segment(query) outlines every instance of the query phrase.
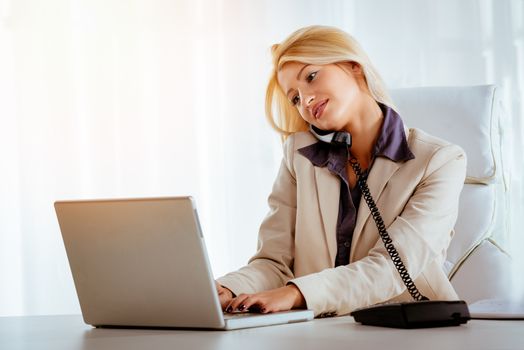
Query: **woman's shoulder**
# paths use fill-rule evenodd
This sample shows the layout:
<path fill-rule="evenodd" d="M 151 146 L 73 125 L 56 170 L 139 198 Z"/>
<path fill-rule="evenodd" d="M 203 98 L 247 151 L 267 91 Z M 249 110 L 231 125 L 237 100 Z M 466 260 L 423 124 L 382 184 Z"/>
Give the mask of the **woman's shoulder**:
<path fill-rule="evenodd" d="M 294 157 L 298 149 L 305 147 L 314 143 L 318 141 L 309 131 L 301 131 L 293 133 L 287 137 L 283 145 L 284 160 L 292 173 L 294 173 L 293 169 Z"/>
<path fill-rule="evenodd" d="M 439 159 L 444 162 L 449 159 L 466 157 L 464 150 L 458 145 L 452 143 L 444 139 L 428 133 L 418 128 L 410 128 L 409 131 L 408 144 L 410 149 L 417 160 L 427 162 L 430 160 L 437 161 Z"/>
<path fill-rule="evenodd" d="M 420 129 L 416 128 L 409 128 L 408 145 L 414 147 L 433 150 L 441 148 L 450 147 L 454 146 L 460 148 L 460 146 L 454 144 L 442 138 L 438 137 Z"/>
<path fill-rule="evenodd" d="M 310 145 L 318 141 L 309 131 L 299 131 L 301 132 L 296 132 L 288 136 L 284 144 L 285 149 L 286 148 L 291 148 L 294 150 Z"/>
<path fill-rule="evenodd" d="M 317 142 L 318 140 L 308 131 L 302 131 L 293 133 L 287 137 L 285 141 L 283 147 L 284 151 L 284 155 L 287 159 L 291 158 L 293 153 L 299 149 L 307 146 Z"/>

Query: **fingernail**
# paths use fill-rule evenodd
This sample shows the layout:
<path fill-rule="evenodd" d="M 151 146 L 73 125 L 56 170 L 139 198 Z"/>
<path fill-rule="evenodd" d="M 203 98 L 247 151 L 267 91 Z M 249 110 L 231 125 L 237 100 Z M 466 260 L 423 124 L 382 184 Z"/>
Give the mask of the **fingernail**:
<path fill-rule="evenodd" d="M 226 310 L 226 312 L 231 313 L 232 311 L 232 307 L 230 306 L 228 306 Z"/>
<path fill-rule="evenodd" d="M 245 309 L 245 305 L 241 304 L 243 305 L 240 305 L 238 309 L 240 310 L 238 311 L 243 311 Z"/>
<path fill-rule="evenodd" d="M 266 311 L 265 307 L 264 309 L 263 307 L 261 310 L 262 313 L 265 313 Z"/>

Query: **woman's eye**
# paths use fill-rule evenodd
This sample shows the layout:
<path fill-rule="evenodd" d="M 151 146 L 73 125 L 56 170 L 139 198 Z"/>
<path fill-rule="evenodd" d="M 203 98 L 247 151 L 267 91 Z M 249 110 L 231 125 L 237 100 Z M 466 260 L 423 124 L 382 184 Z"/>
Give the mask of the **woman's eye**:
<path fill-rule="evenodd" d="M 297 95 L 295 95 L 292 99 L 291 101 L 294 106 L 298 104 L 299 100 L 299 96 Z"/>
<path fill-rule="evenodd" d="M 306 78 L 307 81 L 310 82 L 316 77 L 317 72 L 313 72 L 309 74 Z"/>

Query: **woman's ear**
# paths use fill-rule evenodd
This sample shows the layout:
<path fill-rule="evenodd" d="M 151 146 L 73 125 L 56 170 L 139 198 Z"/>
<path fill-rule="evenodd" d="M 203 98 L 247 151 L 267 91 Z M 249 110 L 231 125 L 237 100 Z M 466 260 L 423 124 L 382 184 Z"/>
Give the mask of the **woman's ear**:
<path fill-rule="evenodd" d="M 369 91 L 369 88 L 367 84 L 367 80 L 362 68 L 362 67 L 358 62 L 350 61 L 346 61 L 348 62 L 343 62 L 341 65 L 342 69 L 353 76 L 362 90 L 365 91 Z"/>
<path fill-rule="evenodd" d="M 354 74 L 361 75 L 362 73 L 362 68 L 360 64 L 356 62 L 348 62 L 352 73 Z"/>
<path fill-rule="evenodd" d="M 343 69 L 349 73 L 353 74 L 355 76 L 362 76 L 363 72 L 362 73 L 362 68 L 360 64 L 356 62 L 352 61 L 348 61 L 346 62 L 338 63 Z"/>

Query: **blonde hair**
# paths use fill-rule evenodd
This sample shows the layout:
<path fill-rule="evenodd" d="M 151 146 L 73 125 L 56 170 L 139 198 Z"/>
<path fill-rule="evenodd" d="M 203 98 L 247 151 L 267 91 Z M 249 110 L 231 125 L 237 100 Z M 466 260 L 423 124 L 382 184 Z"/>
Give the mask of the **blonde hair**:
<path fill-rule="evenodd" d="M 293 33 L 281 43 L 272 45 L 271 49 L 273 66 L 266 92 L 265 108 L 268 121 L 275 130 L 280 133 L 283 139 L 295 132 L 308 130 L 309 125 L 300 115 L 298 111 L 291 103 L 278 83 L 277 74 L 284 64 L 288 62 L 298 62 L 306 64 L 322 65 L 343 62 L 355 62 L 360 65 L 368 88 L 371 95 L 376 101 L 392 107 L 394 107 L 380 76 L 371 63 L 367 55 L 354 38 L 338 28 L 325 26 L 309 26 L 298 30 Z M 273 110 L 276 110 L 276 121 Z"/>

